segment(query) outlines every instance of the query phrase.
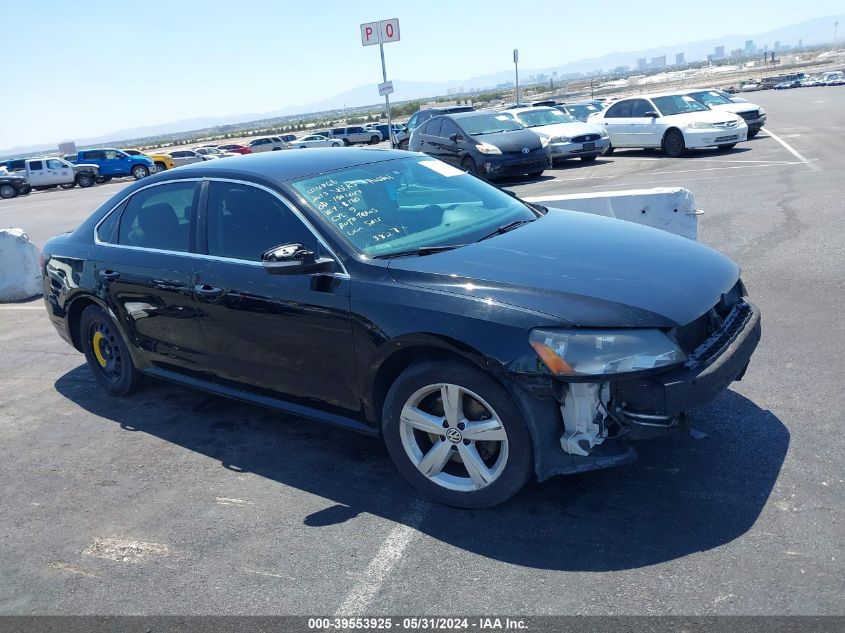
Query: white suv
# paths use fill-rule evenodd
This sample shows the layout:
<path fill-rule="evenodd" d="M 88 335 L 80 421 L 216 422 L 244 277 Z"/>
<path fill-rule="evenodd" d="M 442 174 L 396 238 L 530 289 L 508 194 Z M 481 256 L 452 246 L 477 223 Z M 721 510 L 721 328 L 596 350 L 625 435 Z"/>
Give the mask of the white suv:
<path fill-rule="evenodd" d="M 286 143 L 280 137 L 262 137 L 249 140 L 248 147 L 255 153 L 270 151 L 276 151 L 286 149 Z"/>
<path fill-rule="evenodd" d="M 329 137 L 341 140 L 346 145 L 352 145 L 357 143 L 368 144 L 377 144 L 383 140 L 380 132 L 374 129 L 368 130 L 361 126 L 351 126 L 330 129 L 327 134 Z"/>

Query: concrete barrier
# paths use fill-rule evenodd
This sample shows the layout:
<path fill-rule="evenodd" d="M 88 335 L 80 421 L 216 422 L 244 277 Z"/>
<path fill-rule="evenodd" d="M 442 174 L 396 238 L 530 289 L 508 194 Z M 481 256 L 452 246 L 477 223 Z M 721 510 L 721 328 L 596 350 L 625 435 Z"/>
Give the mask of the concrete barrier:
<path fill-rule="evenodd" d="M 42 288 L 40 274 L 40 256 L 39 249 L 30 241 L 28 236 L 22 229 L 16 228 L 0 229 L 0 302 L 11 302 L 25 300 L 42 294 Z"/>
<path fill-rule="evenodd" d="M 544 206 L 577 211 L 621 219 L 661 229 L 697 241 L 698 218 L 703 212 L 695 209 L 693 195 L 689 190 L 682 188 L 653 188 L 647 189 L 528 197 L 524 199 Z"/>

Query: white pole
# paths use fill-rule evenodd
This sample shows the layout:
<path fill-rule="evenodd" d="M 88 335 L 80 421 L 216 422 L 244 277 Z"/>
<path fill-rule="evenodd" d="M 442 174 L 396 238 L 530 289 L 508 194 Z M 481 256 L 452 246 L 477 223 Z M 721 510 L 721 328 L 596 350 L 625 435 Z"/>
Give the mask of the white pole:
<path fill-rule="evenodd" d="M 389 95 L 385 93 L 385 100 L 387 113 L 388 127 L 388 136 L 390 143 L 390 147 L 394 148 L 394 137 L 392 125 L 392 120 L 390 106 Z M 387 79 L 383 43 L 379 43 L 383 76 L 383 82 L 386 83 Z"/>
<path fill-rule="evenodd" d="M 520 104 L 519 75 L 518 74 L 518 49 L 514 49 L 515 78 L 516 101 L 516 105 L 519 106 Z"/>

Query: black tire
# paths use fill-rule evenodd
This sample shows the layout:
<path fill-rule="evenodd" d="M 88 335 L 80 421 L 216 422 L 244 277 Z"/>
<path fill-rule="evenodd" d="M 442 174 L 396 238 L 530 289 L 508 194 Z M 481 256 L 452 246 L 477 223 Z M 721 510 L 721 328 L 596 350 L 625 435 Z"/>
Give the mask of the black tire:
<path fill-rule="evenodd" d="M 409 141 L 410 140 L 406 139 L 399 142 L 399 149 L 407 151 L 409 148 Z"/>
<path fill-rule="evenodd" d="M 475 175 L 479 177 L 483 177 L 479 172 L 478 168 L 474 160 L 470 157 L 465 157 L 461 162 L 461 168 L 465 171 L 471 174 Z"/>
<path fill-rule="evenodd" d="M 18 193 L 14 186 L 7 184 L 2 184 L 0 187 L 0 198 L 5 199 L 10 199 L 16 197 Z"/>
<path fill-rule="evenodd" d="M 91 174 L 85 173 L 79 173 L 76 178 L 76 184 L 78 184 L 80 188 L 86 188 L 90 187 L 94 185 L 94 178 Z"/>
<path fill-rule="evenodd" d="M 30 194 L 32 190 L 31 186 L 27 184 L 24 188 L 19 191 L 18 190 L 18 195 L 26 195 Z"/>
<path fill-rule="evenodd" d="M 116 324 L 99 306 L 91 305 L 84 309 L 81 316 L 79 334 L 86 360 L 98 383 L 109 393 L 116 396 L 126 396 L 136 389 L 142 376 L 135 367 Z"/>
<path fill-rule="evenodd" d="M 163 162 L 156 162 L 155 165 L 156 169 L 156 173 L 158 173 L 163 172 L 167 170 L 167 165 Z"/>
<path fill-rule="evenodd" d="M 474 367 L 458 361 L 419 362 L 405 370 L 391 386 L 384 403 L 382 431 L 389 454 L 400 473 L 421 493 L 440 503 L 465 508 L 485 508 L 503 503 L 522 489 L 533 471 L 534 462 L 531 437 L 528 429 L 511 397 L 502 385 L 489 375 Z M 476 394 L 490 405 L 505 431 L 507 439 L 507 458 L 502 470 L 492 482 L 479 489 L 464 491 L 450 489 L 435 483 L 420 471 L 408 456 L 402 441 L 401 413 L 409 398 L 420 390 L 443 383 L 453 384 Z M 444 469 L 452 466 L 450 461 Z M 424 442 L 426 436 L 421 430 Z"/>
<path fill-rule="evenodd" d="M 62 189 L 67 190 L 71 189 L 75 187 L 77 183 L 75 182 L 71 182 L 73 183 L 65 183 L 60 185 L 61 190 Z"/>
<path fill-rule="evenodd" d="M 277 147 L 275 147 L 271 150 L 274 151 L 279 151 L 283 148 Z"/>
<path fill-rule="evenodd" d="M 597 159 L 597 155 L 592 155 L 588 156 L 581 156 L 580 159 L 585 162 L 592 162 L 596 160 Z"/>
<path fill-rule="evenodd" d="M 757 130 L 749 130 L 747 134 L 747 139 L 751 139 L 757 136 L 760 130 L 756 129 Z"/>
<path fill-rule="evenodd" d="M 348 138 L 343 138 L 342 141 L 345 147 L 346 146 L 350 146 L 351 144 Z"/>
<path fill-rule="evenodd" d="M 340 147 L 341 145 L 340 143 L 334 142 L 333 142 L 331 146 L 332 147 Z M 305 147 L 304 145 L 303 148 Z"/>
<path fill-rule="evenodd" d="M 135 180 L 139 180 L 146 177 L 150 175 L 150 171 L 148 167 L 144 165 L 137 165 L 131 169 L 131 174 Z"/>
<path fill-rule="evenodd" d="M 370 140 L 370 144 L 373 145 L 377 144 L 381 142 L 381 138 L 379 136 L 373 135 Z"/>
<path fill-rule="evenodd" d="M 732 149 L 738 144 L 736 143 L 729 143 L 731 144 L 727 144 L 719 145 L 718 147 L 719 149 L 726 150 Z"/>
<path fill-rule="evenodd" d="M 604 150 L 603 155 L 608 156 L 612 155 L 614 153 L 615 149 L 612 144 L 608 144 L 608 147 Z"/>
<path fill-rule="evenodd" d="M 102 184 L 107 183 L 112 180 L 112 176 L 98 176 L 94 181 L 98 184 Z"/>
<path fill-rule="evenodd" d="M 668 130 L 664 135 L 662 143 L 662 150 L 665 155 L 669 157 L 676 158 L 681 156 L 686 152 L 685 141 L 683 135 L 678 129 L 673 128 Z"/>

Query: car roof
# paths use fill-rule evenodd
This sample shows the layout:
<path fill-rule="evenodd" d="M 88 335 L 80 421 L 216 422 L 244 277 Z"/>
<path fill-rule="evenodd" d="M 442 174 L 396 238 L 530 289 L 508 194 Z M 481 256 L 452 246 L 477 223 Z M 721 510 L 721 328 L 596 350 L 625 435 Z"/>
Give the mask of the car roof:
<path fill-rule="evenodd" d="M 445 113 L 441 116 L 447 116 L 457 120 L 468 118 L 479 115 L 500 115 L 504 113 L 490 110 L 472 110 L 474 111 L 459 112 Z M 531 108 L 533 110 L 537 108 Z"/>
<path fill-rule="evenodd" d="M 524 112 L 533 112 L 547 110 L 555 110 L 559 112 L 554 106 L 534 106 L 532 107 L 527 107 L 511 108 L 503 112 L 509 113 L 513 113 L 518 114 Z"/>
<path fill-rule="evenodd" d="M 174 178 L 203 176 L 236 178 L 241 177 L 258 178 L 275 182 L 283 182 L 349 167 L 411 156 L 408 152 L 396 150 L 376 148 L 351 148 L 316 148 L 306 154 L 298 152 L 266 152 L 241 156 L 224 161 L 208 161 L 180 167 L 175 173 L 170 171 L 162 172 L 162 177 L 172 173 Z"/>

